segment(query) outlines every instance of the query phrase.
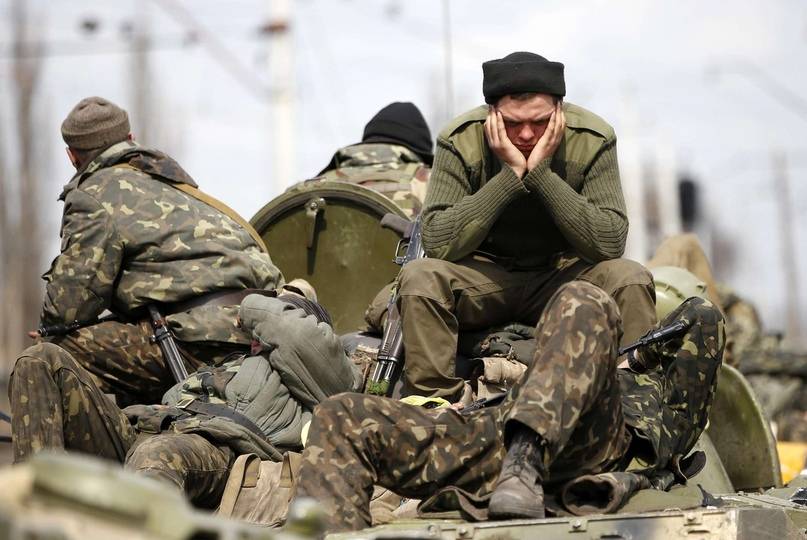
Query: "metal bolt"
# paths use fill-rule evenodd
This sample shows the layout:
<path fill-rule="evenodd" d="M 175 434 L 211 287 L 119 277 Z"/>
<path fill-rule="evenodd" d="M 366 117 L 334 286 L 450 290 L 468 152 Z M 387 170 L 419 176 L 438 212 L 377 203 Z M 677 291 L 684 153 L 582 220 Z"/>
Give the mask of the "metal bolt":
<path fill-rule="evenodd" d="M 692 523 L 690 522 L 694 522 L 696 519 L 696 518 L 695 514 L 691 513 L 687 513 L 685 516 L 686 521 Z"/>
<path fill-rule="evenodd" d="M 463 525 L 458 527 L 457 532 L 458 536 L 462 538 L 466 537 L 469 535 L 469 531 L 467 527 Z"/>
<path fill-rule="evenodd" d="M 578 519 L 577 519 L 572 522 L 572 528 L 575 529 L 580 529 L 582 526 L 582 521 Z"/>

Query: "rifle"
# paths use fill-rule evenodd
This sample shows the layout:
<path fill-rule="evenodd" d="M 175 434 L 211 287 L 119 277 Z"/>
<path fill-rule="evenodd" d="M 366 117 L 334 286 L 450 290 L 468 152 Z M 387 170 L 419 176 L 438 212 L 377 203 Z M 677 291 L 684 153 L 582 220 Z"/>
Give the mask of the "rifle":
<path fill-rule="evenodd" d="M 168 366 L 176 382 L 182 382 L 188 377 L 188 373 L 185 367 L 173 336 L 165 320 L 159 312 L 155 305 L 149 304 L 148 309 L 151 320 L 151 325 L 154 333 L 152 337 L 152 341 L 157 343 Z"/>
<path fill-rule="evenodd" d="M 691 324 L 683 321 L 678 321 L 668 326 L 652 330 L 640 338 L 635 342 L 619 349 L 618 356 L 620 356 L 636 349 L 642 347 L 661 341 L 663 341 L 681 333 L 688 329 Z"/>
<path fill-rule="evenodd" d="M 497 406 L 501 404 L 507 396 L 507 392 L 494 394 L 488 397 L 479 399 L 474 401 L 467 406 L 461 409 L 459 413 L 464 416 L 481 409 Z"/>
<path fill-rule="evenodd" d="M 387 316 L 384 326 L 382 341 L 377 356 L 377 363 L 373 372 L 367 383 L 366 393 L 376 395 L 391 395 L 394 385 L 393 381 L 400 375 L 404 351 L 401 318 L 397 305 L 399 293 L 396 286 L 387 307 Z M 425 257 L 425 253 L 422 246 L 420 216 L 412 222 L 389 213 L 381 219 L 381 226 L 398 232 L 403 236 L 396 247 L 394 262 L 402 267 L 414 260 Z"/>
<path fill-rule="evenodd" d="M 79 321 L 77 320 L 67 324 L 40 325 L 37 331 L 40 337 L 49 337 L 66 335 L 76 330 L 113 320 L 117 320 L 117 316 L 113 314 L 102 317 L 97 317 L 87 321 Z"/>
<path fill-rule="evenodd" d="M 173 336 L 170 331 L 165 320 L 154 305 L 149 305 L 148 309 L 154 334 L 151 339 L 153 343 L 157 343 L 170 370 L 176 382 L 181 382 L 189 376 L 185 367 Z M 109 321 L 119 320 L 115 314 L 104 316 L 85 321 L 76 321 L 66 324 L 42 325 L 36 330 L 40 337 L 49 337 L 66 335 L 76 330 Z"/>

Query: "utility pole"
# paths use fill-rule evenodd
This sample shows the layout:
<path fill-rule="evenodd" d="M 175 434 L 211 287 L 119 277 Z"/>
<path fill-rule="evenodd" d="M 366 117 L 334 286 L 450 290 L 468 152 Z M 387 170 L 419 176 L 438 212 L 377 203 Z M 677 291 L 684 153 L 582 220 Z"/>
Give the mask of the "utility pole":
<path fill-rule="evenodd" d="M 137 2 L 135 6 L 136 13 L 132 19 L 132 33 L 131 37 L 133 53 L 131 59 L 131 67 L 132 111 L 131 120 L 134 125 L 133 131 L 138 139 L 150 146 L 155 146 L 153 120 L 153 103 L 151 86 L 152 82 L 150 60 L 151 39 L 150 34 L 150 8 L 148 2 L 142 3 Z"/>
<path fill-rule="evenodd" d="M 272 0 L 271 5 L 270 22 L 267 28 L 269 49 L 270 85 L 272 89 L 271 123 L 272 127 L 271 153 L 273 174 L 272 181 L 278 192 L 295 181 L 295 144 L 294 115 L 295 73 L 293 59 L 293 36 L 291 32 L 291 16 L 292 0 Z"/>
<path fill-rule="evenodd" d="M 792 211 L 786 154 L 781 151 L 773 151 L 771 156 L 774 175 L 774 190 L 777 196 L 777 201 L 779 220 L 780 251 L 784 282 L 784 302 L 786 313 L 785 336 L 790 339 L 799 339 L 802 330 L 800 317 L 799 306 L 800 297 L 797 262 L 797 244 L 795 236 L 795 226 Z"/>
<path fill-rule="evenodd" d="M 446 97 L 445 106 L 446 116 L 445 120 L 446 122 L 452 119 L 454 115 L 454 110 L 453 67 L 451 27 L 450 8 L 450 0 L 443 0 L 444 46 L 445 87 Z"/>

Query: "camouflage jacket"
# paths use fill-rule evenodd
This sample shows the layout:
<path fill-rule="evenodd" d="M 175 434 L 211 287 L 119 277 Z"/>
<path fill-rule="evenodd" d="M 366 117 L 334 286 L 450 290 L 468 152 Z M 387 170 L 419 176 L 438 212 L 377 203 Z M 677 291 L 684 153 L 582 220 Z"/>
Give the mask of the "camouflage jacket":
<path fill-rule="evenodd" d="M 333 180 L 346 181 L 363 185 L 379 192 L 390 198 L 411 217 L 419 213 L 425 196 L 425 190 L 431 169 L 413 152 L 404 146 L 380 143 L 361 143 L 339 149 L 334 155 L 330 163 L 314 180 Z"/>
<path fill-rule="evenodd" d="M 184 433 L 202 433 L 208 438 L 230 446 L 237 454 L 256 453 L 263 459 L 280 460 L 284 451 L 302 449 L 301 433 L 303 426 L 310 421 L 314 407 L 329 396 L 343 392 L 360 390 L 363 381 L 358 369 L 349 360 L 340 341 L 330 326 L 280 298 L 250 295 L 240 304 L 239 313 L 243 328 L 254 338 L 253 356 L 241 356 L 217 366 L 199 369 L 165 393 L 162 406 L 132 406 L 125 411 L 142 432 L 158 432 L 167 429 Z M 193 401 L 199 401 L 223 406 L 245 417 L 260 430 L 260 434 L 225 417 L 205 414 L 186 414 L 181 411 Z"/>
<path fill-rule="evenodd" d="M 65 203 L 61 229 L 61 252 L 43 278 L 47 283 L 41 319 L 45 325 L 91 320 L 106 309 L 126 317 L 142 306 L 153 302 L 166 303 L 186 301 L 196 296 L 227 289 L 273 288 L 282 283 L 282 275 L 244 229 L 221 212 L 171 186 L 181 183 L 197 186 L 174 159 L 126 140 L 107 149 L 66 185 L 60 198 Z M 244 341 L 235 327 L 235 312 L 231 309 L 202 307 L 168 317 L 180 340 Z"/>

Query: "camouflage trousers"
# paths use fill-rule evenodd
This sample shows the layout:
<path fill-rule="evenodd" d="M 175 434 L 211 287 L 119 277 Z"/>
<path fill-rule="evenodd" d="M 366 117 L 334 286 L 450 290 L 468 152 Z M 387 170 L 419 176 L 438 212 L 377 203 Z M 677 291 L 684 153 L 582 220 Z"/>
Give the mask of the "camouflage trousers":
<path fill-rule="evenodd" d="M 648 396 L 643 391 L 626 396 L 626 379 L 643 380 L 643 376 L 617 370 L 617 349 L 622 327 L 616 303 L 605 292 L 586 282 L 574 281 L 562 286 L 549 301 L 536 329 L 537 353 L 532 364 L 501 406 L 463 415 L 451 409 L 426 410 L 384 398 L 357 394 L 342 394 L 320 404 L 314 414 L 297 486 L 297 496 L 312 496 L 324 506 L 330 531 L 358 529 L 370 525 L 369 500 L 376 484 L 406 497 L 428 499 L 434 510 L 461 507 L 463 499 L 485 504 L 499 475 L 509 433 L 516 424 L 530 428 L 543 439 L 544 485 L 550 491 L 581 475 L 623 470 L 631 460 L 635 431 L 626 420 L 625 406 L 640 410 Z M 655 402 L 678 411 L 678 416 L 692 418 L 690 427 L 681 422 L 674 426 L 687 443 L 698 437 L 710 402 L 720 361 L 707 358 L 711 352 L 704 344 L 712 334 L 709 329 L 705 338 L 685 338 L 679 342 L 686 349 L 694 342 L 696 355 L 704 362 L 685 360 L 689 367 L 671 366 L 666 387 L 655 390 Z M 655 438 L 654 447 L 663 428 L 648 421 L 642 441 Z M 691 335 L 701 335 L 698 325 Z M 662 422 L 661 413 L 651 420 Z M 675 390 L 684 384 L 693 387 Z"/>
<path fill-rule="evenodd" d="M 28 348 L 18 359 L 10 380 L 9 392 L 12 414 L 13 453 L 15 462 L 21 461 L 42 450 L 70 450 L 124 463 L 126 467 L 168 482 L 184 490 L 189 499 L 198 506 L 212 508 L 218 505 L 234 455 L 229 448 L 215 445 L 199 435 L 167 432 L 156 434 L 138 433 L 125 415 L 99 387 L 93 377 L 65 350 L 51 343 L 41 343 Z"/>
<path fill-rule="evenodd" d="M 175 384 L 158 345 L 151 342 L 152 330 L 149 321 L 130 324 L 114 321 L 108 321 L 71 332 L 65 336 L 60 336 L 49 340 L 67 351 L 77 363 L 89 372 L 103 393 L 114 394 L 117 404 L 123 407 L 133 404 L 144 404 L 159 403 L 165 391 Z M 243 351 L 244 346 L 240 345 L 206 342 L 188 342 L 176 341 L 189 373 L 206 364 L 217 364 L 234 351 Z M 24 351 L 23 356 L 29 357 L 41 350 L 34 347 Z"/>

